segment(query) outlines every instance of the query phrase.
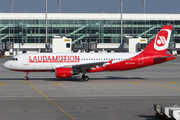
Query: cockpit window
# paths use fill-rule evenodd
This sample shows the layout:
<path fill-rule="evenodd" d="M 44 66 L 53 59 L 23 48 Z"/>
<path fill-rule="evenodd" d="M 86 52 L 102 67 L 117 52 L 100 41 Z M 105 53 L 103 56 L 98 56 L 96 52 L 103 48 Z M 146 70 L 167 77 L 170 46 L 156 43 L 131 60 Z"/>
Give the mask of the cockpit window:
<path fill-rule="evenodd" d="M 18 61 L 18 58 L 11 58 L 10 60 L 14 61 Z"/>

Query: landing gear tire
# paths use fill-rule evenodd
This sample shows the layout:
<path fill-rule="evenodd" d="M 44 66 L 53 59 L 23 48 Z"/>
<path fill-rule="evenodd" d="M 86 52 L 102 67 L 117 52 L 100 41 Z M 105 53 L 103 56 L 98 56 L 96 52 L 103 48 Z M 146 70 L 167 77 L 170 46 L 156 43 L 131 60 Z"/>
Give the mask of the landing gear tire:
<path fill-rule="evenodd" d="M 87 74 L 83 74 L 82 77 L 83 81 L 88 81 L 89 80 L 89 76 Z"/>
<path fill-rule="evenodd" d="M 30 73 L 28 72 L 26 72 L 26 77 L 25 75 L 24 80 L 29 80 L 28 74 Z"/>
<path fill-rule="evenodd" d="M 29 77 L 27 76 L 23 78 L 25 79 L 23 80 L 29 80 Z"/>
<path fill-rule="evenodd" d="M 88 76 L 84 76 L 83 80 L 86 81 L 90 80 L 89 79 L 89 77 Z"/>

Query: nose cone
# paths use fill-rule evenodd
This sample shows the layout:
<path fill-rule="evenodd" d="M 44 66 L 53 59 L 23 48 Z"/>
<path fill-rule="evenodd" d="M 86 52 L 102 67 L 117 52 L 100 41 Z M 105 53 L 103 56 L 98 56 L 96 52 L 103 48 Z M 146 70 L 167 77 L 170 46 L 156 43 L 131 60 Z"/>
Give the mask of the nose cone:
<path fill-rule="evenodd" d="M 9 69 L 10 66 L 8 61 L 4 63 L 3 66 L 4 68 Z"/>

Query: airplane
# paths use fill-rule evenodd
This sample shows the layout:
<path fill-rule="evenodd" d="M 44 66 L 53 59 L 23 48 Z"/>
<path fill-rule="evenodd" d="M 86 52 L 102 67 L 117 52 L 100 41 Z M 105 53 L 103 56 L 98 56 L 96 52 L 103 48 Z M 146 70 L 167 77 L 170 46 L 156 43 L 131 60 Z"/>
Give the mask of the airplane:
<path fill-rule="evenodd" d="M 110 71 L 123 71 L 141 68 L 161 63 L 166 62 L 172 60 L 176 58 L 176 56 L 169 54 L 167 54 L 167 51 L 173 26 L 171 25 L 165 25 L 149 44 L 143 51 L 136 53 L 38 53 L 32 54 L 34 53 L 28 54 L 29 53 L 17 55 L 13 57 L 9 60 L 7 61 L 3 64 L 4 68 L 8 69 L 13 71 L 26 72 L 26 76 L 24 78 L 25 80 L 29 80 L 28 76 L 29 72 L 45 72 L 47 71 L 51 72 L 55 72 L 55 76 L 58 78 L 66 78 L 74 76 L 72 75 L 77 75 L 82 74 L 82 78 L 85 82 L 89 80 L 87 73 L 97 72 Z"/>

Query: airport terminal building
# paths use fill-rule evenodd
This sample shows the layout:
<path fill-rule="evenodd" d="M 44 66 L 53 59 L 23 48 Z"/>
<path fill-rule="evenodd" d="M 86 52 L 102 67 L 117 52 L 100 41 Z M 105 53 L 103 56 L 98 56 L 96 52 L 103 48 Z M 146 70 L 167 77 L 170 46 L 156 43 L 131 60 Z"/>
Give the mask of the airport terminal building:
<path fill-rule="evenodd" d="M 88 43 L 92 42 L 103 43 L 121 43 L 121 15 L 117 14 L 95 13 L 96 14 L 88 13 L 48 13 L 47 17 L 48 21 L 47 27 L 48 29 L 48 43 L 51 43 L 53 36 L 65 36 L 72 39 L 73 43 L 78 43 L 84 40 Z M 46 23 L 45 17 L 45 13 L 0 13 L 0 41 L 4 43 L 10 41 L 10 42 L 19 43 L 45 43 Z M 172 31 L 171 41 L 176 43 L 180 43 L 180 18 L 179 14 L 123 14 L 123 40 L 128 36 L 137 37 L 142 36 L 140 37 L 147 38 L 149 42 L 158 32 L 164 25 L 174 25 L 173 32 Z"/>

